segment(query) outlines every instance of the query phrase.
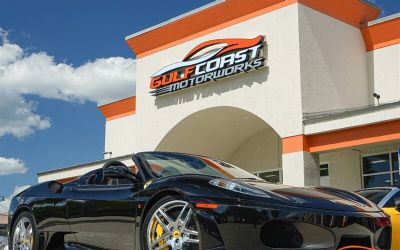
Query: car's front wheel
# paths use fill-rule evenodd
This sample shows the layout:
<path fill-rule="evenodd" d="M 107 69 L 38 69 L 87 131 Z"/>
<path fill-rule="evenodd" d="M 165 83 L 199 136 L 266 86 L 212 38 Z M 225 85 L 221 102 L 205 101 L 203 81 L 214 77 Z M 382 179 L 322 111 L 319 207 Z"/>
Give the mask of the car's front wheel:
<path fill-rule="evenodd" d="M 28 212 L 23 212 L 18 216 L 13 225 L 12 231 L 11 235 L 10 250 L 38 250 L 37 233 L 37 229 L 35 221 L 32 215 Z"/>
<path fill-rule="evenodd" d="M 179 198 L 173 197 L 165 197 L 157 202 L 150 210 L 145 219 L 142 229 L 142 234 L 144 246 L 144 249 L 155 250 L 161 249 L 164 250 L 176 250 L 199 249 L 199 245 L 200 241 L 197 226 L 191 205 L 187 202 Z"/>

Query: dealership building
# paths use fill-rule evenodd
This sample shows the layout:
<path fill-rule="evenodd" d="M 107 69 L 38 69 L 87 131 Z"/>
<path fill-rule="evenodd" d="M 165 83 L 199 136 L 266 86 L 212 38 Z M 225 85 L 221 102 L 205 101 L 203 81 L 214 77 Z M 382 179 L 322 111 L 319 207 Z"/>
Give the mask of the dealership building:
<path fill-rule="evenodd" d="M 267 180 L 295 186 L 322 185 L 354 190 L 366 187 L 400 184 L 399 165 L 400 131 L 400 14 L 379 18 L 381 10 L 369 2 L 361 0 L 227 0 L 218 1 L 126 37 L 126 42 L 136 56 L 136 95 L 99 106 L 105 120 L 105 158 L 113 157 L 129 164 L 132 153 L 152 150 L 187 152 L 215 157 L 230 162 Z M 38 173 L 38 182 L 50 180 L 68 181 L 104 164 L 105 160 Z"/>

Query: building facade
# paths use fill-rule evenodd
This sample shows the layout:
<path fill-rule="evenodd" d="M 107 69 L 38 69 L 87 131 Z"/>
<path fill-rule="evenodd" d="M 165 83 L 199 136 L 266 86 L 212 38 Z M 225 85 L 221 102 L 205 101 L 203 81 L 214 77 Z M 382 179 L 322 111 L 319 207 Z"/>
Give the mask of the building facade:
<path fill-rule="evenodd" d="M 367 187 L 400 184 L 398 150 L 400 146 L 400 14 L 378 19 L 381 10 L 368 2 L 359 0 L 322 1 L 316 0 L 226 0 L 216 2 L 127 37 L 126 42 L 136 55 L 136 96 L 98 106 L 106 119 L 105 151 L 129 164 L 129 155 L 135 152 L 154 150 L 187 152 L 220 158 L 239 166 L 268 180 L 296 186 L 313 185 L 325 185 L 351 190 Z M 56 179 L 66 181 L 102 165 L 105 160 L 54 170 L 38 174 L 39 182 Z"/>

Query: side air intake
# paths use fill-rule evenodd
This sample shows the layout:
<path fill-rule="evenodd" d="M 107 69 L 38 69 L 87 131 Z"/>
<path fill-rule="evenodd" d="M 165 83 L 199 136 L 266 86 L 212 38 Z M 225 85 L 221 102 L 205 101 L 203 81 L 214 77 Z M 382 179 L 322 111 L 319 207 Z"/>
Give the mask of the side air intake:
<path fill-rule="evenodd" d="M 289 222 L 281 221 L 271 221 L 264 224 L 261 229 L 260 236 L 262 243 L 266 246 L 270 248 L 300 248 L 303 244 L 303 237 L 294 225 Z"/>

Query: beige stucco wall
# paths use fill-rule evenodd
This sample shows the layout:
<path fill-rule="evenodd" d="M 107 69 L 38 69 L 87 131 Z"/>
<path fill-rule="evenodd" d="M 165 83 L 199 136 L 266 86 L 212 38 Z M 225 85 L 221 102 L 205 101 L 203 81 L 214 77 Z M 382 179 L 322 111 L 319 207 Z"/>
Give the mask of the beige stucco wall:
<path fill-rule="evenodd" d="M 370 95 L 377 93 L 381 96 L 380 101 L 382 103 L 391 102 L 400 100 L 400 44 L 390 46 L 378 49 L 368 52 L 367 56 L 368 56 L 369 79 L 370 89 Z"/>
<path fill-rule="evenodd" d="M 331 187 L 334 187 L 353 191 L 361 189 L 361 173 L 360 156 L 360 152 L 352 150 L 339 150 L 341 151 L 327 153 L 319 155 L 319 161 L 322 163 L 329 163 L 329 183 Z"/>
<path fill-rule="evenodd" d="M 303 5 L 299 5 L 299 27 L 300 47 L 302 106 L 302 112 L 307 113 L 341 109 L 368 105 L 372 99 L 368 94 L 367 61 L 364 42 L 360 29 L 347 24 Z"/>
<path fill-rule="evenodd" d="M 232 163 L 253 173 L 267 171 L 273 169 L 282 168 L 282 160 L 281 156 L 282 152 L 282 147 L 281 138 L 273 131 L 269 129 L 265 129 L 250 138 L 238 147 L 234 152 L 229 158 L 228 161 Z"/>
<path fill-rule="evenodd" d="M 302 133 L 302 118 L 300 86 L 300 65 L 298 41 L 298 8 L 297 3 L 215 32 L 156 53 L 137 60 L 137 83 L 136 87 L 137 99 L 137 111 L 134 118 L 127 117 L 107 122 L 106 129 L 106 151 L 112 150 L 114 156 L 145 150 L 154 150 L 166 134 L 177 124 L 186 117 L 196 112 L 210 107 L 227 106 L 236 107 L 250 112 L 258 116 L 273 128 L 282 137 L 294 135 Z M 179 61 L 194 47 L 202 42 L 213 39 L 241 37 L 239 38 L 252 38 L 260 34 L 266 36 L 267 47 L 265 51 L 268 67 L 251 73 L 239 75 L 222 80 L 168 95 L 155 98 L 148 93 L 150 77 L 154 72 L 167 65 Z M 127 140 L 136 140 L 131 143 Z"/>
<path fill-rule="evenodd" d="M 362 168 L 361 157 L 369 155 L 379 154 L 391 152 L 397 152 L 399 145 L 398 143 L 382 143 L 375 145 L 368 145 L 346 150 L 340 150 L 332 152 L 319 154 L 319 158 L 321 163 L 329 163 L 330 186 L 353 191 L 363 188 L 362 185 Z"/>

